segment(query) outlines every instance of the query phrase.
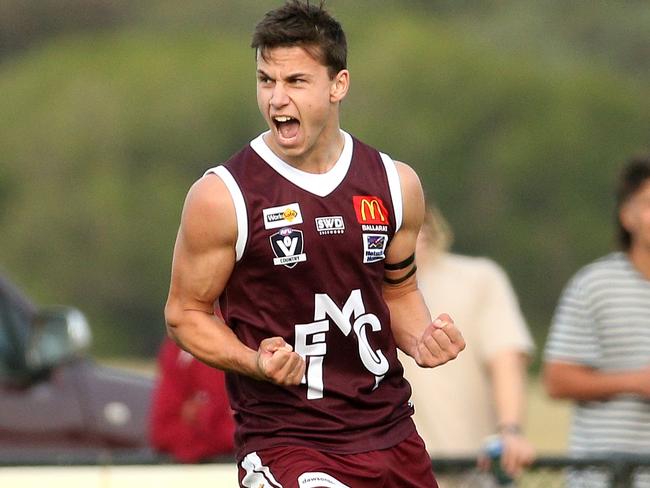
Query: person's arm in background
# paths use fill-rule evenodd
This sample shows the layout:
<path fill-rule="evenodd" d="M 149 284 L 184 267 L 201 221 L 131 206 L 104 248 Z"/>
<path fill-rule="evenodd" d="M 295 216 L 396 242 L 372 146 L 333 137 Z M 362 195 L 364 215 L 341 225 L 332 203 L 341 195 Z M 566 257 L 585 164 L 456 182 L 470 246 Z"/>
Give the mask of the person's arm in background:
<path fill-rule="evenodd" d="M 483 258 L 481 270 L 481 294 L 476 314 L 477 325 L 481 333 L 479 347 L 483 355 L 489 377 L 490 385 L 496 416 L 496 432 L 501 438 L 503 449 L 501 464 L 504 471 L 512 477 L 518 477 L 524 468 L 533 462 L 536 455 L 534 446 L 525 436 L 522 428 L 525 416 L 528 378 L 527 369 L 534 346 L 513 287 L 505 271 L 497 263 Z M 482 453 L 479 457 L 479 467 L 488 468 L 489 462 Z"/>
<path fill-rule="evenodd" d="M 545 362 L 543 373 L 544 385 L 548 393 L 552 398 L 561 399 L 568 399 L 576 401 L 603 401 L 622 394 L 636 394 L 650 399 L 650 366 L 642 369 L 616 372 L 604 372 L 588 366 L 556 360 Z"/>
<path fill-rule="evenodd" d="M 391 265 L 395 266 L 408 261 L 415 251 L 416 242 L 424 217 L 424 197 L 419 179 L 413 170 L 404 163 L 396 162 L 401 187 L 403 206 L 403 218 L 401 227 L 392 240 L 386 254 L 387 269 L 383 289 L 383 294 L 391 314 L 391 327 L 398 347 L 415 360 L 420 367 L 435 367 L 455 358 L 465 348 L 465 342 L 459 330 L 447 314 L 442 314 L 432 322 L 430 314 L 418 287 L 415 272 L 415 261 L 397 269 L 390 269 Z"/>
<path fill-rule="evenodd" d="M 596 320 L 586 293 L 591 277 L 579 272 L 569 281 L 562 292 L 554 314 L 550 331 L 546 344 L 543 371 L 543 383 L 548 394 L 553 398 L 577 401 L 605 401 L 622 394 L 636 394 L 650 399 L 650 365 L 644 368 L 611 372 L 600 370 L 593 365 L 602 364 L 602 353 L 598 335 L 595 330 Z"/>
<path fill-rule="evenodd" d="M 502 437 L 503 447 L 503 454 L 501 460 L 502 467 L 509 475 L 514 477 L 519 476 L 524 467 L 530 465 L 535 458 L 535 450 L 533 446 L 523 433 L 522 428 L 526 405 L 526 389 L 528 357 L 525 353 L 514 349 L 502 351 L 494 356 L 488 363 L 498 422 L 498 434 Z"/>

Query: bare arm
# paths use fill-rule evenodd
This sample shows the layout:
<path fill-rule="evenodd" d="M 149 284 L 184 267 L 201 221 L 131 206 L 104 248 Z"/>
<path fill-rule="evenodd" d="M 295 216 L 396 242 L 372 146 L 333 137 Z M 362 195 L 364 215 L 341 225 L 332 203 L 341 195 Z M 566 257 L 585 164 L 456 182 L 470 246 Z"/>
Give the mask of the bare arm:
<path fill-rule="evenodd" d="M 391 326 L 398 347 L 407 354 L 414 358 L 420 366 L 433 367 L 454 359 L 465 346 L 462 336 L 447 314 L 442 314 L 432 323 L 431 316 L 418 287 L 415 273 L 403 281 L 399 281 L 409 273 L 415 263 L 405 268 L 386 271 L 386 277 L 399 283 L 384 282 L 383 293 L 391 314 Z M 396 162 L 403 198 L 403 219 L 401 228 L 394 236 L 386 253 L 386 264 L 402 263 L 415 252 L 416 241 L 424 218 L 424 197 L 419 179 L 413 170 L 407 164 Z"/>
<path fill-rule="evenodd" d="M 551 361 L 544 364 L 543 379 L 546 390 L 551 397 L 561 399 L 570 399 L 578 401 L 606 400 L 621 394 L 637 394 L 650 399 L 650 367 L 637 370 L 617 372 L 603 372 L 593 368 L 579 364 Z"/>
<path fill-rule="evenodd" d="M 214 367 L 281 384 L 298 384 L 304 372 L 304 362 L 282 338 L 271 338 L 263 340 L 258 350 L 254 350 L 242 343 L 225 323 L 213 313 L 214 303 L 222 292 L 234 268 L 237 233 L 236 213 L 229 192 L 221 179 L 213 174 L 199 179 L 191 188 L 186 199 L 173 256 L 171 283 L 165 313 L 168 334 L 183 348 L 202 361 Z"/>
<path fill-rule="evenodd" d="M 527 356 L 521 352 L 513 349 L 500 352 L 493 357 L 488 363 L 489 370 L 492 380 L 492 387 L 499 425 L 515 425 L 520 426 L 524 417 L 525 405 L 526 374 Z"/>
<path fill-rule="evenodd" d="M 535 450 L 531 443 L 525 438 L 520 430 L 524 418 L 526 391 L 526 369 L 528 361 L 527 355 L 517 350 L 505 350 L 497 354 L 488 362 L 498 422 L 504 445 L 504 452 L 501 462 L 504 470 L 512 476 L 518 476 L 524 467 L 530 464 L 535 459 Z"/>

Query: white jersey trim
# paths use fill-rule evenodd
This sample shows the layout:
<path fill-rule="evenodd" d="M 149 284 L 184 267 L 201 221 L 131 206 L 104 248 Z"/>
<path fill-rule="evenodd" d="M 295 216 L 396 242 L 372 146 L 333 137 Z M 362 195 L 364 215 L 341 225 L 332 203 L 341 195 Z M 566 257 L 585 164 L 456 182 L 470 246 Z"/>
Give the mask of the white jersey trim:
<path fill-rule="evenodd" d="M 395 216 L 395 233 L 401 228 L 403 217 L 403 204 L 401 186 L 398 172 L 395 163 L 390 156 L 383 153 L 380 153 L 382 161 L 385 167 Z"/>
<path fill-rule="evenodd" d="M 248 453 L 241 462 L 241 466 L 246 472 L 241 483 L 244 488 L 258 488 L 262 487 L 267 488 L 283 488 L 282 484 L 276 480 L 270 471 L 269 467 L 264 465 L 256 452 Z"/>
<path fill-rule="evenodd" d="M 341 131 L 344 137 L 344 145 L 343 150 L 339 158 L 332 168 L 327 173 L 319 174 L 306 172 L 294 167 L 281 159 L 269 148 L 263 138 L 270 131 L 267 131 L 250 142 L 251 148 L 280 175 L 297 186 L 317 196 L 324 197 L 333 192 L 341 183 L 344 179 L 347 173 L 351 163 L 353 150 L 353 144 L 352 137 L 344 131 Z"/>
<path fill-rule="evenodd" d="M 232 198 L 235 209 L 238 231 L 235 249 L 236 249 L 236 261 L 241 260 L 248 237 L 248 222 L 246 206 L 241 190 L 232 175 L 226 167 L 221 165 L 207 170 L 203 176 L 212 173 L 220 177 L 226 186 Z"/>

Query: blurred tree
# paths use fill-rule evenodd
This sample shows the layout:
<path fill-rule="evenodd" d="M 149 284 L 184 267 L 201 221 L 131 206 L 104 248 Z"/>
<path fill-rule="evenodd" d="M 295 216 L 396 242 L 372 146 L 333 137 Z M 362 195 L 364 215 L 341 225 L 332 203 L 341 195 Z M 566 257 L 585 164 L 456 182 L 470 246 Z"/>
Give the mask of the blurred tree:
<path fill-rule="evenodd" d="M 620 14 L 601 4 L 590 4 L 591 14 L 575 3 L 497 2 L 382 2 L 381 10 L 368 0 L 328 2 L 349 32 L 352 90 L 342 109 L 345 129 L 417 168 L 428 195 L 439 204 L 455 229 L 457 251 L 494 257 L 509 271 L 540 343 L 561 287 L 577 267 L 611 248 L 612 183 L 618 165 L 629 153 L 647 147 L 650 130 L 650 86 L 647 72 L 634 67 L 627 50 L 636 45 L 641 54 L 647 46 L 638 26 L 650 11 L 644 2 L 628 2 Z M 82 6 L 67 4 L 76 20 L 56 29 L 35 29 L 34 42 L 0 65 L 0 223 L 3 227 L 0 261 L 39 301 L 75 303 L 91 317 L 99 354 L 153 355 L 163 329 L 162 309 L 168 285 L 171 254 L 183 198 L 189 186 L 208 167 L 221 162 L 264 128 L 255 103 L 253 54 L 248 47 L 252 23 L 277 1 L 148 0 L 129 5 L 111 2 L 110 29 L 88 31 L 94 22 L 81 15 Z M 55 12 L 54 2 L 44 2 L 28 16 L 31 20 Z M 604 26 L 608 15 L 614 15 L 622 24 Z M 595 46 L 609 44 L 604 52 Z"/>
<path fill-rule="evenodd" d="M 23 50 L 39 42 L 63 33 L 94 30 L 112 27 L 125 22 L 129 17 L 130 3 L 126 0 L 3 0 L 0 4 L 0 60 L 9 55 Z"/>

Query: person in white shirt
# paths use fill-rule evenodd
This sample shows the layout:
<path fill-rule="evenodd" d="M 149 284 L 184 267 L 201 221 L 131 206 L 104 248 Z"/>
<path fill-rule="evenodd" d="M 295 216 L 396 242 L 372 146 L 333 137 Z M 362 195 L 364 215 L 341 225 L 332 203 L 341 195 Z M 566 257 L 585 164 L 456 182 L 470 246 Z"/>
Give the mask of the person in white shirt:
<path fill-rule="evenodd" d="M 438 209 L 430 206 L 417 242 L 418 283 L 430 311 L 445 310 L 451 313 L 467 341 L 464 356 L 436 371 L 421 371 L 409 357 L 402 356 L 406 377 L 412 385 L 412 401 L 415 408 L 414 420 L 431 456 L 455 457 L 464 456 L 478 456 L 481 467 L 486 468 L 488 463 L 481 454 L 482 446 L 487 436 L 499 434 L 505 448 L 501 460 L 503 469 L 514 478 L 535 459 L 535 450 L 522 431 L 525 402 L 527 367 L 534 345 L 514 292 L 507 276 L 502 268 L 490 259 L 450 254 L 451 230 Z"/>

